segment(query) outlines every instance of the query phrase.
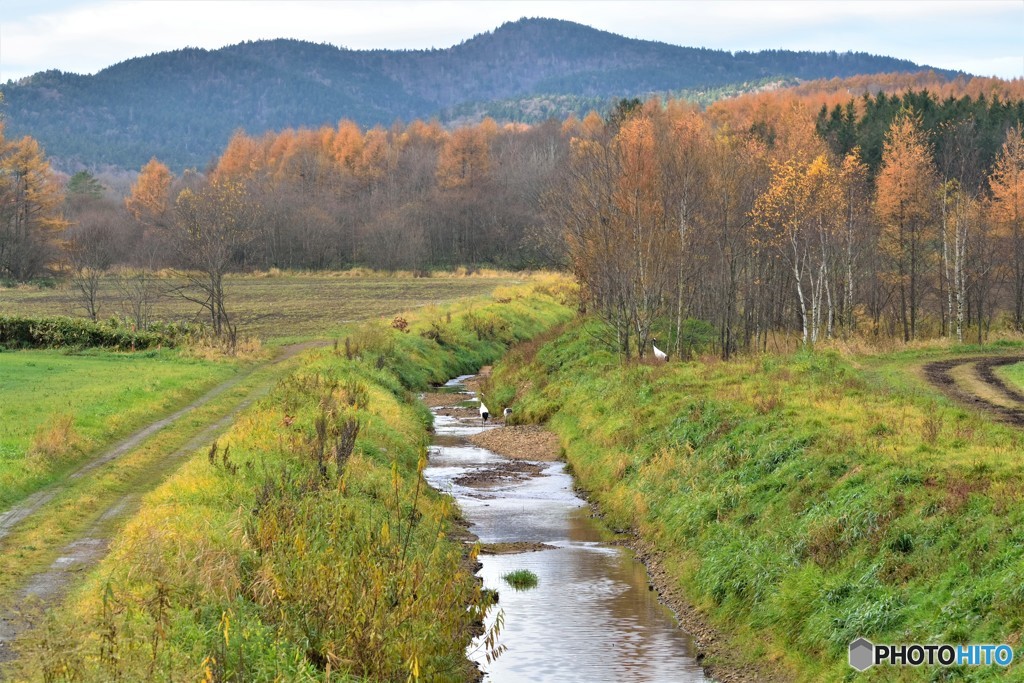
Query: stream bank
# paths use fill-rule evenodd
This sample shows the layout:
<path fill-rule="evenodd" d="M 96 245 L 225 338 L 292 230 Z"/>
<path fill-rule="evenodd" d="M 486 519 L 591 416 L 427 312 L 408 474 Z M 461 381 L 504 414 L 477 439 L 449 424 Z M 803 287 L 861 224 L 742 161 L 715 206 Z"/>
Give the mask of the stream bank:
<path fill-rule="evenodd" d="M 491 662 L 477 640 L 466 653 L 483 670 L 485 681 L 708 681 L 696 657 L 692 639 L 679 628 L 672 611 L 659 601 L 645 569 L 629 549 L 613 543 L 593 519 L 589 505 L 577 495 L 564 463 L 553 459 L 543 447 L 535 460 L 528 457 L 529 443 L 520 433 L 518 458 L 511 459 L 472 443 L 484 434 L 499 434 L 505 428 L 483 423 L 471 407 L 475 394 L 464 386 L 472 378 L 464 376 L 447 383 L 448 394 L 437 392 L 428 395 L 435 417 L 435 439 L 425 477 L 436 488 L 455 497 L 470 530 L 482 543 L 480 574 L 486 588 L 499 592 L 499 604 L 488 613 L 486 626 L 492 626 L 500 613 L 504 623 L 497 640 L 507 650 Z M 506 573 L 525 568 L 538 577 L 537 588 L 517 591 L 502 579 Z"/>

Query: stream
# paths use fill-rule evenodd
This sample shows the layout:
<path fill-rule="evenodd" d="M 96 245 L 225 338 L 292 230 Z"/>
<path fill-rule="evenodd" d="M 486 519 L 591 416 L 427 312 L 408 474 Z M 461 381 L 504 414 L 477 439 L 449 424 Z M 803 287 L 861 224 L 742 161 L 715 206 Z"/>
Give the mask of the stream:
<path fill-rule="evenodd" d="M 690 636 L 680 629 L 674 615 L 650 589 L 646 569 L 628 549 L 606 543 L 585 501 L 575 494 L 572 479 L 562 462 L 539 462 L 527 467 L 508 467 L 523 464 L 469 443 L 468 437 L 494 425 L 484 426 L 480 419 L 435 415 L 435 439 L 425 477 L 433 487 L 454 497 L 480 543 L 526 542 L 547 544 L 553 548 L 531 552 L 479 556 L 484 587 L 498 591 L 499 603 L 489 611 L 485 626 L 492 625 L 500 609 L 505 620 L 498 640 L 507 650 L 488 664 L 483 646 L 474 641 L 466 653 L 484 671 L 484 681 L 507 683 L 522 681 L 708 681 L 694 657 L 695 649 Z M 539 579 L 537 587 L 519 592 L 503 581 L 503 574 L 520 569 L 530 569 Z M 462 400 L 474 398 L 462 385 L 469 375 L 448 381 L 446 390 L 460 392 Z"/>

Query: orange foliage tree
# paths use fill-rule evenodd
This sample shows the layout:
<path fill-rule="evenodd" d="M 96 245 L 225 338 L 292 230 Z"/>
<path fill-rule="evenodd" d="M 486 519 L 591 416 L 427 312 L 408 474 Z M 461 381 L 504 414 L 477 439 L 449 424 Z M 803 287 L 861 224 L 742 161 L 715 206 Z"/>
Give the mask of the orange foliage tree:
<path fill-rule="evenodd" d="M 13 143 L 5 139 L 0 124 L 0 272 L 16 280 L 27 280 L 42 273 L 53 255 L 58 237 L 68 225 L 62 214 L 64 196 L 61 188 L 54 178 L 44 154 L 37 141 L 27 136 Z"/>
<path fill-rule="evenodd" d="M 884 148 L 882 167 L 877 180 L 876 211 L 882 227 L 880 246 L 890 259 L 895 270 L 893 277 L 899 293 L 899 315 L 905 341 L 916 339 L 918 318 L 928 257 L 926 247 L 934 231 L 934 201 L 937 180 L 929 144 L 921 129 L 920 118 L 908 110 L 894 122 L 887 136 Z"/>
<path fill-rule="evenodd" d="M 1008 131 L 1005 142 L 989 177 L 991 199 L 988 209 L 989 218 L 996 228 L 999 239 L 1006 245 L 1004 252 L 1010 255 L 1010 267 L 1013 290 L 1013 321 L 1017 330 L 1024 330 L 1024 128 L 1019 125 Z"/>
<path fill-rule="evenodd" d="M 129 195 L 125 198 L 125 206 L 131 215 L 139 222 L 150 225 L 164 225 L 170 206 L 170 194 L 173 176 L 169 168 L 154 157 L 142 168 L 136 181 L 131 187 Z"/>

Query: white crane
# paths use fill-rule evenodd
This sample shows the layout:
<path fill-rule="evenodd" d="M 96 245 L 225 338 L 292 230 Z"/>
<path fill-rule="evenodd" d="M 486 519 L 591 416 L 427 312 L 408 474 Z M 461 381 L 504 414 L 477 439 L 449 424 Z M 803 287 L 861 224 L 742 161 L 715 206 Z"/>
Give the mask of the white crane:
<path fill-rule="evenodd" d="M 490 413 L 486 405 L 481 400 L 479 408 L 479 413 L 481 418 L 483 422 L 487 421 L 490 415 Z"/>
<path fill-rule="evenodd" d="M 668 355 L 656 346 L 657 339 L 652 337 L 652 344 L 653 352 L 656 358 L 661 361 L 667 362 L 668 358 Z"/>

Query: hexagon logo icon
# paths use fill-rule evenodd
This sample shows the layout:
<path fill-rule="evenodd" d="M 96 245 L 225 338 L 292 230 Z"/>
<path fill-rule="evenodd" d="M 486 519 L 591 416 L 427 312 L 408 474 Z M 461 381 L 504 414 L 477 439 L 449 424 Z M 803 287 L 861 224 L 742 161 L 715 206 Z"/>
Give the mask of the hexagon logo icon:
<path fill-rule="evenodd" d="M 850 666 L 857 670 L 862 672 L 869 668 L 873 665 L 873 651 L 874 647 L 872 643 L 866 639 L 861 637 L 850 643 L 849 648 L 849 662 Z"/>

